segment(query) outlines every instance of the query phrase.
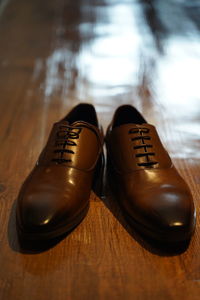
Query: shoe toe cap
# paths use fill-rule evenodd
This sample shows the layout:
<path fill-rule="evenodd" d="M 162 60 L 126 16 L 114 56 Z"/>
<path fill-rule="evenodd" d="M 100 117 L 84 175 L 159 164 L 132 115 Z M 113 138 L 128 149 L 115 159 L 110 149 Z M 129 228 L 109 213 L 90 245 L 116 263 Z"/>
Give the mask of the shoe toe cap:
<path fill-rule="evenodd" d="M 22 198 L 19 204 L 18 202 L 18 209 L 17 213 L 18 217 L 18 220 L 20 220 L 21 227 L 26 231 L 30 231 L 48 230 L 52 223 L 55 223 L 56 213 L 56 208 L 53 204 L 53 195 L 49 195 L 46 193 L 34 193 L 36 194 L 31 194 L 26 196 Z"/>
<path fill-rule="evenodd" d="M 165 192 L 158 196 L 157 195 L 158 199 L 153 207 L 152 223 L 155 231 L 159 232 L 159 237 L 167 241 L 178 241 L 185 240 L 190 238 L 193 232 L 195 224 L 195 211 L 190 193 L 174 189 L 174 190 L 165 191 Z"/>
<path fill-rule="evenodd" d="M 194 230 L 195 224 L 195 211 L 191 195 L 189 191 L 184 191 L 180 190 L 175 187 L 171 186 L 162 190 L 155 189 L 155 191 L 148 194 L 144 194 L 137 199 L 133 197 L 131 203 L 129 194 L 129 203 L 133 204 L 131 208 L 129 205 L 128 211 L 130 216 L 137 221 L 141 228 L 147 235 L 162 241 L 171 242 L 186 240 L 190 238 Z"/>
<path fill-rule="evenodd" d="M 38 190 L 37 192 L 32 194 L 30 193 L 25 194 L 18 202 L 17 214 L 20 224 L 24 231 L 33 232 L 41 231 L 42 232 L 49 232 L 62 225 L 62 223 L 66 223 L 76 214 L 78 210 L 81 206 L 77 198 L 72 193 L 64 194 L 60 194 L 57 192 L 50 192 L 50 193 Z M 78 203 L 80 206 L 79 208 Z"/>

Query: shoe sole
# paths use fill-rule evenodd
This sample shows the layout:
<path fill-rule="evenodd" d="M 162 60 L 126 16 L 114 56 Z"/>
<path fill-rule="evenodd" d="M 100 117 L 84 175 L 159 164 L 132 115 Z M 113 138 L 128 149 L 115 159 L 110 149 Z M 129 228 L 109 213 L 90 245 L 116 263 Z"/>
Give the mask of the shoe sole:
<path fill-rule="evenodd" d="M 140 233 L 146 237 L 158 242 L 163 243 L 171 244 L 178 243 L 186 242 L 186 241 L 190 240 L 194 232 L 195 226 L 195 217 L 194 219 L 194 223 L 191 229 L 191 230 L 186 233 L 180 232 L 179 231 L 175 232 L 158 232 L 154 231 L 151 229 L 140 223 L 135 219 L 129 215 L 127 213 L 120 204 L 120 206 L 123 212 L 124 216 L 127 221 L 128 224 L 135 229 Z"/>

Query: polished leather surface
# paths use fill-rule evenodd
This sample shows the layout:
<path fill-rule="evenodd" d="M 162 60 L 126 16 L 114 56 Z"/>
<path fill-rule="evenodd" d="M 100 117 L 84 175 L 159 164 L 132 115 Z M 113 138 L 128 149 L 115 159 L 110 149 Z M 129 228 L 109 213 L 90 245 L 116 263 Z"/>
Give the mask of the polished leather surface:
<path fill-rule="evenodd" d="M 46 146 L 42 152 L 35 167 L 23 185 L 18 198 L 17 215 L 19 228 L 24 235 L 29 238 L 34 238 L 55 237 L 70 230 L 78 224 L 86 214 L 88 207 L 90 194 L 94 177 L 94 171 L 102 151 L 102 146 L 103 132 L 97 127 L 96 115 L 95 111 L 91 105 L 85 104 L 81 104 L 76 107 L 62 120 L 54 124 Z M 84 118 L 91 114 L 94 115 L 91 123 L 85 121 Z M 82 117 L 84 120 L 76 120 L 71 123 L 69 116 L 76 118 Z"/>
<path fill-rule="evenodd" d="M 121 106 L 116 112 L 112 122 L 108 129 L 106 139 L 108 155 L 108 160 L 109 178 L 112 182 L 119 202 L 127 217 L 130 223 L 147 235 L 158 240 L 170 242 L 179 241 L 189 239 L 194 230 L 195 222 L 195 210 L 191 194 L 187 185 L 177 171 L 161 142 L 154 126 L 146 123 L 144 119 L 140 125 L 133 122 L 120 124 L 117 119 L 119 110 L 125 110 L 130 109 L 133 119 L 139 114 L 133 107 Z"/>

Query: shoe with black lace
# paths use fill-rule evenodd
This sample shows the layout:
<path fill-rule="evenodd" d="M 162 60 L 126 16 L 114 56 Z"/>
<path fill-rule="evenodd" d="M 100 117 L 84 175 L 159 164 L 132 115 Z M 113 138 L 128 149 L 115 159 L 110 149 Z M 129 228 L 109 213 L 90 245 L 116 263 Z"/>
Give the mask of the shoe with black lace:
<path fill-rule="evenodd" d="M 123 105 L 118 108 L 115 113 L 112 122 L 108 128 L 106 137 L 107 153 L 108 178 L 115 196 L 119 203 L 129 224 L 147 236 L 161 242 L 171 243 L 185 241 L 189 239 L 194 231 L 195 225 L 195 210 L 191 193 L 186 183 L 176 170 L 167 152 L 162 144 L 154 126 L 147 123 L 141 114 L 131 105 Z"/>
<path fill-rule="evenodd" d="M 34 240 L 47 239 L 51 239 L 60 236 L 76 227 L 84 218 L 88 210 L 90 193 L 92 188 L 96 189 L 100 188 L 101 173 L 103 168 L 103 154 L 102 150 L 103 140 L 103 132 L 98 123 L 96 112 L 92 105 L 83 103 L 78 105 L 64 118 L 60 121 L 54 124 L 47 143 L 40 156 L 36 165 L 24 183 L 20 191 L 17 202 L 17 223 L 19 232 L 21 237 Z"/>

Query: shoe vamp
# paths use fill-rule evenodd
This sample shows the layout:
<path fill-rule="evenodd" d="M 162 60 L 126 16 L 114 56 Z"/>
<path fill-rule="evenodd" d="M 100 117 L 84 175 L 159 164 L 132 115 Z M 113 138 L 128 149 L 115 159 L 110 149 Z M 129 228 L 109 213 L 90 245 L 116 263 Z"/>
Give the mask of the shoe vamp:
<path fill-rule="evenodd" d="M 86 205 L 88 201 L 90 193 L 91 188 L 92 176 L 91 172 L 86 172 L 82 171 L 72 168 L 67 168 L 61 165 L 52 165 L 48 167 L 41 166 L 37 166 L 26 180 L 20 193 L 20 202 L 23 207 L 32 207 L 42 211 L 48 211 L 53 214 L 55 219 L 62 218 L 63 216 L 70 218 L 79 213 Z"/>

